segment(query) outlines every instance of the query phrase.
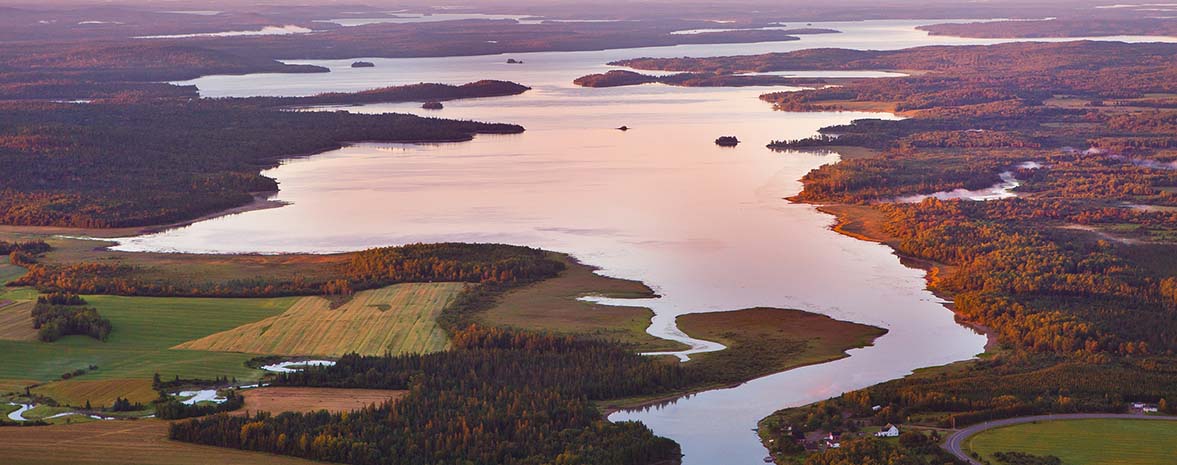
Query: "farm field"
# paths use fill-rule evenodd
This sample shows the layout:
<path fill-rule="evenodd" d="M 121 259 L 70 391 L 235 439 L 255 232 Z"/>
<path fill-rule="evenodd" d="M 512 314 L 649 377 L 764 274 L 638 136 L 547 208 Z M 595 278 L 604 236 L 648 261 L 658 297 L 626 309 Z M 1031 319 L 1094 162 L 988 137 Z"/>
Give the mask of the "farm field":
<path fill-rule="evenodd" d="M 673 350 L 685 349 L 685 345 L 651 336 L 645 332 L 653 312 L 645 308 L 601 305 L 576 299 L 588 295 L 618 298 L 649 298 L 655 296 L 654 292 L 641 282 L 606 277 L 595 273 L 594 268 L 577 262 L 565 256 L 561 256 L 568 267 L 558 277 L 539 282 L 506 293 L 497 304 L 478 316 L 485 325 L 506 326 L 531 330 L 586 334 L 635 345 L 642 351 Z"/>
<path fill-rule="evenodd" d="M 6 257 L 0 257 L 0 284 L 4 284 L 17 278 L 24 274 L 26 270 L 24 268 L 12 265 L 9 262 L 9 258 L 5 256 Z"/>
<path fill-rule="evenodd" d="M 274 413 L 289 412 L 308 412 L 322 410 L 337 412 L 349 411 L 390 400 L 395 400 L 408 392 L 406 391 L 366 389 L 318 388 L 314 387 L 265 387 L 240 391 L 245 398 L 245 406 L 232 414 L 243 414 L 247 411 L 265 411 Z"/>
<path fill-rule="evenodd" d="M 974 451 L 991 460 L 995 452 L 1017 451 L 1038 455 L 1051 455 L 1059 457 L 1065 465 L 1100 465 L 1105 464 L 1128 465 L 1152 465 L 1168 463 L 1177 455 L 1177 422 L 1115 419 L 1083 419 L 1021 424 L 984 431 L 969 439 L 965 445 L 968 450 Z"/>
<path fill-rule="evenodd" d="M 0 300 L 0 340 L 23 341 L 37 341 L 37 330 L 33 329 L 33 319 L 31 315 L 31 311 L 34 305 L 34 301 L 22 301 Z"/>
<path fill-rule="evenodd" d="M 111 406 L 116 398 L 122 397 L 134 402 L 147 403 L 157 398 L 158 394 L 152 387 L 150 378 L 138 379 L 88 379 L 82 378 L 50 383 L 33 389 L 36 394 L 47 396 L 62 402 L 68 402 L 74 405 L 83 405 L 88 400 L 94 407 Z"/>
<path fill-rule="evenodd" d="M 2 287 L 4 284 L 24 273 L 24 268 L 8 265 L 8 257 L 0 257 L 0 340 L 33 341 L 37 340 L 37 331 L 32 328 L 33 320 L 30 312 L 35 302 L 37 292 L 30 289 Z"/>
<path fill-rule="evenodd" d="M 328 300 L 320 297 L 303 297 L 281 314 L 177 345 L 176 349 L 285 355 L 339 356 L 352 352 L 371 355 L 433 352 L 445 349 L 448 343 L 446 334 L 436 323 L 437 316 L 467 285 L 462 283 L 410 283 L 357 293 L 352 299 L 340 307 L 332 309 Z"/>
<path fill-rule="evenodd" d="M 173 441 L 166 439 L 168 422 L 155 420 L 99 421 L 77 424 L 22 428 L 18 427 L 0 428 L 0 453 L 6 465 L 203 465 L 209 464 L 230 465 L 310 465 L 316 462 L 269 454 L 198 445 Z"/>
<path fill-rule="evenodd" d="M 91 393 L 106 390 L 113 394 L 112 384 L 91 386 L 99 391 L 64 387 L 57 384 L 110 380 L 114 384 L 124 383 L 128 380 L 150 380 L 155 372 L 166 378 L 175 376 L 208 378 L 223 376 L 253 379 L 260 373 L 243 365 L 250 355 L 243 354 L 170 350 L 173 345 L 283 313 L 297 298 L 257 299 L 218 299 L 87 296 L 86 300 L 113 323 L 113 330 L 105 343 L 83 336 L 69 336 L 52 343 L 0 340 L 0 351 L 6 354 L 6 363 L 0 365 L 0 385 L 11 385 L 6 380 L 33 380 L 43 382 L 59 379 L 63 373 L 95 365 L 99 368 L 72 379 L 42 386 L 37 392 L 54 392 L 60 395 L 75 392 Z M 64 397 L 56 400 L 73 404 L 85 403 L 86 398 Z M 93 403 L 107 403 L 114 400 L 91 398 Z"/>

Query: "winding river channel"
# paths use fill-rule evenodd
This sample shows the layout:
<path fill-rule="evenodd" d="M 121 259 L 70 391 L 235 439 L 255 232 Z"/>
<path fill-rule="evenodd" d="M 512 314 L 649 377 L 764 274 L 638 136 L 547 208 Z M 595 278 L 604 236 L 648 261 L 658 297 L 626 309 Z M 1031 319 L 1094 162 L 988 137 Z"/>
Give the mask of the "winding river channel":
<path fill-rule="evenodd" d="M 998 41 L 931 37 L 913 28 L 927 20 L 812 24 L 844 31 L 840 34 L 806 35 L 800 41 L 729 45 L 702 45 L 605 51 L 533 53 L 473 57 L 370 59 L 375 68 L 350 69 L 351 60 L 309 62 L 332 68 L 332 73 L 213 76 L 190 81 L 206 96 L 301 95 L 421 82 L 462 83 L 482 79 L 512 80 L 535 88 L 520 96 L 448 102 L 435 116 L 522 124 L 528 130 L 521 135 L 481 136 L 470 142 L 426 145 L 364 143 L 309 157 L 290 160 L 265 173 L 282 183 L 276 198 L 289 206 L 222 217 L 151 235 L 121 239 L 119 250 L 207 252 L 333 252 L 416 242 L 465 241 L 514 243 L 568 252 L 611 276 L 643 280 L 663 297 L 606 303 L 650 307 L 656 314 L 649 333 L 690 343 L 695 351 L 715 348 L 681 334 L 673 323 L 676 315 L 764 306 L 802 309 L 889 329 L 873 346 L 852 351 L 849 358 L 759 378 L 734 388 L 708 391 L 663 406 L 613 414 L 612 420 L 637 420 L 682 444 L 687 465 L 755 465 L 766 455 L 753 430 L 759 419 L 778 409 L 803 404 L 906 375 L 915 369 L 969 359 L 982 351 L 985 338 L 956 323 L 941 301 L 925 289 L 924 272 L 904 267 L 887 247 L 832 233 L 833 218 L 809 206 L 783 200 L 801 190 L 800 178 L 811 169 L 841 160 L 838 154 L 805 152 L 777 153 L 764 148 L 770 140 L 809 137 L 820 127 L 884 115 L 847 112 L 779 113 L 756 97 L 769 88 L 705 89 L 654 85 L 605 89 L 575 88 L 571 83 L 577 76 L 607 70 L 606 61 L 643 56 L 710 56 L 831 47 L 890 49 L 933 44 L 993 43 Z M 349 106 L 354 112 L 425 112 L 416 104 Z M 745 142 L 734 149 L 715 146 L 714 138 L 731 134 Z M 506 65 L 507 57 L 524 61 L 522 65 Z"/>

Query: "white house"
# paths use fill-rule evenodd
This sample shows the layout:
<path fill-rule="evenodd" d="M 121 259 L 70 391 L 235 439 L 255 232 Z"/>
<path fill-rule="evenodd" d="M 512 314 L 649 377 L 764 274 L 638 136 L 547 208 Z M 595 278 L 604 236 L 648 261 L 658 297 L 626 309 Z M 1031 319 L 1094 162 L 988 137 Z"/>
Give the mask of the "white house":
<path fill-rule="evenodd" d="M 840 448 L 840 439 L 842 434 L 838 432 L 830 432 L 823 441 L 828 448 Z"/>
<path fill-rule="evenodd" d="M 888 424 L 883 427 L 884 428 L 875 434 L 876 437 L 898 437 L 900 434 L 899 428 L 892 424 Z"/>
<path fill-rule="evenodd" d="M 1141 410 L 1145 413 L 1156 413 L 1159 411 L 1158 407 L 1154 406 L 1146 406 Z"/>

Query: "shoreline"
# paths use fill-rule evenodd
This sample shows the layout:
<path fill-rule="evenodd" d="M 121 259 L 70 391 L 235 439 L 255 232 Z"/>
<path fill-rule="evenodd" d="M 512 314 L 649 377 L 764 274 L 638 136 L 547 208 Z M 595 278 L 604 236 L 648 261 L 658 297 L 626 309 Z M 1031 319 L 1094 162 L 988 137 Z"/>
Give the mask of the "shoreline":
<path fill-rule="evenodd" d="M 122 237 L 152 234 L 183 227 L 189 226 L 196 223 L 248 212 L 278 208 L 288 205 L 290 203 L 271 199 L 278 191 L 250 193 L 254 198 L 248 203 L 207 214 L 194 218 L 176 222 L 142 226 L 109 228 L 79 228 L 64 226 L 46 226 L 0 225 L 0 233 L 9 233 L 23 235 L 65 236 L 78 236 L 73 238 L 106 242 L 110 239 Z"/>
<path fill-rule="evenodd" d="M 169 223 L 162 223 L 137 226 L 102 228 L 94 228 L 63 226 L 44 226 L 0 224 L 0 233 L 8 233 L 21 235 L 76 236 L 80 239 L 91 239 L 97 241 L 122 237 L 146 235 L 184 227 L 208 220 L 254 211 L 283 207 L 291 203 L 270 199 L 281 191 L 249 192 L 254 198 L 248 203 L 212 212 L 196 217 Z M 468 142 L 473 140 L 478 135 L 513 135 L 522 133 L 499 132 L 476 133 L 460 138 L 425 140 L 402 140 L 392 141 L 370 140 L 346 141 L 321 149 L 281 156 L 272 163 L 263 166 L 258 173 L 279 167 L 283 161 L 302 159 L 360 144 L 371 143 L 398 144 L 442 144 Z M 251 255 L 242 253 L 229 255 Z"/>
<path fill-rule="evenodd" d="M 786 369 L 764 374 L 737 382 L 708 385 L 689 389 L 675 393 L 656 396 L 652 398 L 629 399 L 632 403 L 622 399 L 612 405 L 598 407 L 605 417 L 621 411 L 628 411 L 645 409 L 675 402 L 681 399 L 705 392 L 716 390 L 735 388 L 752 381 L 769 376 L 772 376 L 801 368 L 832 362 L 850 357 L 848 353 L 843 352 L 841 355 L 821 360 L 816 360 L 792 366 Z M 870 344 L 848 348 L 850 350 L 874 346 L 873 339 Z M 600 403 L 609 403 L 609 401 L 601 401 Z M 673 363 L 685 363 L 676 361 Z"/>
<path fill-rule="evenodd" d="M 893 244 L 893 238 L 880 231 L 872 231 L 870 226 L 863 226 L 871 221 L 869 217 L 855 210 L 871 207 L 851 204 L 822 204 L 807 202 L 791 197 L 789 201 L 794 203 L 812 205 L 820 212 L 834 217 L 836 223 L 828 228 L 835 232 L 858 240 L 877 243 L 888 247 L 904 267 L 925 271 L 925 281 L 928 285 L 935 275 L 942 269 L 952 267 L 950 265 L 907 255 L 899 251 Z M 986 337 L 985 354 L 1000 346 L 996 335 L 991 328 L 965 319 L 954 309 L 952 296 L 925 286 L 933 295 L 942 300 L 941 305 L 952 313 L 956 322 Z"/>
<path fill-rule="evenodd" d="M 739 370 L 732 376 L 674 392 L 641 397 L 602 400 L 597 402 L 600 410 L 607 416 L 620 411 L 633 411 L 670 403 L 707 391 L 736 388 L 748 382 L 805 367 L 827 363 L 851 357 L 850 351 L 874 346 L 877 340 L 890 332 L 887 328 L 834 318 L 822 313 L 796 309 L 768 307 L 752 307 L 738 310 L 684 314 L 679 317 L 694 317 L 697 321 L 681 323 L 680 329 L 690 338 L 703 338 L 723 344 L 725 349 L 707 354 L 718 354 L 724 352 L 741 359 L 754 358 L 766 359 L 765 366 Z M 781 358 L 765 357 L 761 349 L 767 346 L 778 346 L 802 340 L 806 348 L 796 352 L 786 351 Z M 686 362 L 668 360 L 664 363 L 679 363 L 694 364 L 697 369 L 714 370 L 726 362 L 707 358 L 703 356 Z M 722 327 L 742 335 L 738 336 L 717 335 L 714 329 Z"/>

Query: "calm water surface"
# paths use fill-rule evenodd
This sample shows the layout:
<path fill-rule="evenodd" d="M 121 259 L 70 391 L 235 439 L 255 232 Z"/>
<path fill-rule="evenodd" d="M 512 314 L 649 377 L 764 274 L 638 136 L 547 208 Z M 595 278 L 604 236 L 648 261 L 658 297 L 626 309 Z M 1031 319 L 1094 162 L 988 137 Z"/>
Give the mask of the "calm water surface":
<path fill-rule="evenodd" d="M 757 464 L 766 455 L 752 429 L 759 419 L 783 407 L 800 405 L 905 375 L 914 369 L 971 358 L 982 350 L 984 338 L 956 324 L 937 298 L 925 290 L 924 273 L 904 267 L 886 246 L 847 238 L 829 230 L 833 217 L 783 199 L 800 191 L 799 178 L 814 168 L 839 161 L 838 154 L 771 152 L 763 146 L 772 140 L 811 136 L 820 127 L 884 115 L 856 113 L 783 113 L 756 99 L 768 88 L 690 89 L 654 85 L 607 89 L 582 89 L 570 85 L 575 77 L 605 70 L 607 61 L 642 56 L 706 56 L 784 51 L 813 47 L 898 48 L 929 44 L 990 43 L 995 41 L 928 37 L 912 28 L 922 21 L 879 21 L 858 23 L 814 23 L 846 33 L 806 36 L 795 42 L 670 47 L 612 51 L 510 54 L 526 64 L 506 65 L 504 56 L 372 60 L 376 68 L 352 69 L 349 60 L 307 62 L 331 67 L 329 74 L 270 74 L 204 78 L 193 81 L 206 96 L 300 95 L 420 82 L 462 83 L 480 79 L 506 79 L 535 87 L 521 96 L 450 102 L 435 116 L 520 123 L 528 129 L 523 135 L 479 136 L 472 142 L 433 145 L 359 144 L 307 158 L 291 160 L 265 173 L 282 183 L 277 198 L 290 206 L 220 218 L 153 235 L 122 239 L 119 250 L 210 252 L 332 252 L 414 242 L 471 241 L 521 244 L 569 252 L 611 276 L 644 280 L 663 298 L 605 302 L 650 307 L 657 313 L 649 333 L 686 342 L 701 351 L 713 346 L 686 337 L 676 330 L 673 319 L 680 314 L 766 306 L 803 309 L 890 329 L 873 347 L 851 351 L 850 358 L 760 378 L 735 388 L 705 392 L 663 407 L 613 414 L 612 420 L 639 420 L 683 445 L 686 465 Z M 359 112 L 422 112 L 415 103 L 347 108 Z M 744 142 L 737 148 L 717 148 L 714 138 L 734 134 Z M 611 128 L 623 125 L 633 128 L 626 133 Z"/>

